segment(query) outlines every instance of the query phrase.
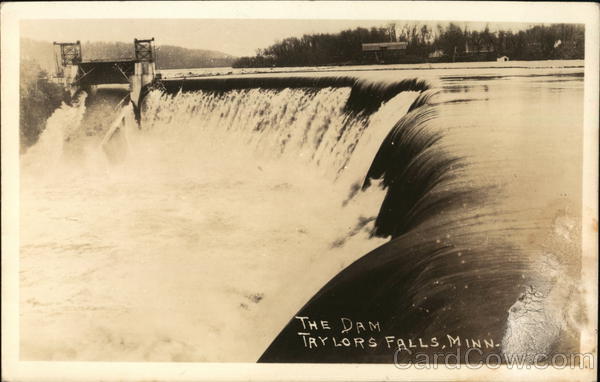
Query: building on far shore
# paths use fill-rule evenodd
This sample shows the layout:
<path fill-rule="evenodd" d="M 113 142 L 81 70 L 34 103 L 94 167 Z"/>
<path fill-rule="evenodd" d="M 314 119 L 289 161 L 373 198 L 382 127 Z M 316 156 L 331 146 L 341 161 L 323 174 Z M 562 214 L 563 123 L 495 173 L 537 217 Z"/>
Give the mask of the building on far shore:
<path fill-rule="evenodd" d="M 441 58 L 445 55 L 444 54 L 443 50 L 439 49 L 436 50 L 428 54 L 428 58 L 439 59 L 437 58 Z"/>
<path fill-rule="evenodd" d="M 406 42 L 383 42 L 379 43 L 363 43 L 362 46 L 363 59 L 368 62 L 385 63 L 398 62 L 401 57 L 405 55 L 406 50 L 408 43 Z"/>

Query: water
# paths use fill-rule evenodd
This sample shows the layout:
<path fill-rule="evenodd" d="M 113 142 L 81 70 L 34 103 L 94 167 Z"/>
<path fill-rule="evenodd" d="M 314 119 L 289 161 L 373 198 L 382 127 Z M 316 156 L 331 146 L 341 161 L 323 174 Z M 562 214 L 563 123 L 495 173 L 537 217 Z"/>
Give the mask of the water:
<path fill-rule="evenodd" d="M 30 360 L 221 361 L 255 362 L 287 322 L 327 281 L 362 255 L 390 241 L 388 234 L 372 235 L 386 192 L 375 179 L 365 192 L 356 192 L 390 129 L 403 117 L 419 93 L 401 92 L 368 118 L 351 118 L 341 111 L 349 94 L 349 88 L 328 88 L 320 90 L 239 90 L 221 94 L 187 93 L 169 97 L 156 92 L 149 95 L 140 131 L 128 110 L 119 141 L 124 142 L 125 159 L 112 161 L 99 146 L 98 122 L 107 126 L 117 114 L 112 109 L 118 97 L 102 106 L 64 106 L 51 117 L 41 141 L 21 158 L 21 247 L 20 270 L 21 358 Z M 491 216 L 484 222 L 491 241 L 501 236 L 517 248 L 547 254 L 538 258 L 564 280 L 576 279 L 579 268 L 579 235 L 583 81 L 582 68 L 544 68 L 518 72 L 508 69 L 465 69 L 444 74 L 420 70 L 418 76 L 427 78 L 442 92 L 431 101 L 438 115 L 421 134 L 439 133 L 442 138 L 429 151 L 459 158 L 462 164 L 451 171 L 454 176 L 435 188 L 442 196 L 447 189 L 478 190 L 474 203 L 431 217 L 420 212 L 407 226 L 408 236 L 424 234 L 433 242 L 465 229 L 474 238 L 486 237 L 463 223 L 479 214 Z M 363 72 L 363 78 L 405 78 L 405 71 Z"/>

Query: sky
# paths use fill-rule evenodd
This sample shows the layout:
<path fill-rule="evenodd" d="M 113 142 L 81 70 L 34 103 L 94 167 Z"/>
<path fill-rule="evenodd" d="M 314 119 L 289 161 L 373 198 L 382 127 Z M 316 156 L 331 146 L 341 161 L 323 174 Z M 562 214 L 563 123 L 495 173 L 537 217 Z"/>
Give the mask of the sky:
<path fill-rule="evenodd" d="M 55 20 L 22 20 L 21 25 L 21 37 L 49 41 L 112 41 L 131 42 L 135 38 L 141 39 L 154 37 L 156 45 L 174 45 L 187 48 L 213 50 L 237 56 L 250 56 L 255 54 L 257 49 L 265 48 L 280 40 L 289 37 L 299 37 L 304 34 L 319 33 L 336 33 L 346 29 L 361 27 L 367 28 L 384 26 L 392 22 L 399 24 L 404 21 L 368 20 L 317 20 L 229 19 L 79 19 Z M 467 25 L 470 30 L 484 29 L 487 24 L 493 32 L 500 28 L 513 31 L 526 28 L 529 24 L 505 24 L 476 22 L 464 23 L 457 22 L 462 26 Z M 417 22 L 434 26 L 438 23 L 434 22 Z"/>

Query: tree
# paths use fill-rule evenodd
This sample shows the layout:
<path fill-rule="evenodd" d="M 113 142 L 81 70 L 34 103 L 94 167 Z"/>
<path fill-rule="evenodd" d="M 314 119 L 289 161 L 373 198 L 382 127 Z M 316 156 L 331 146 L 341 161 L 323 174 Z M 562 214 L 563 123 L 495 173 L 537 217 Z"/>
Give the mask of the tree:
<path fill-rule="evenodd" d="M 465 49 L 465 45 L 466 39 L 464 34 L 460 27 L 454 23 L 450 23 L 446 30 L 441 29 L 437 44 L 440 49 L 444 51 L 447 56 L 452 57 L 453 62 L 455 60 L 457 55 L 464 53 Z"/>
<path fill-rule="evenodd" d="M 56 109 L 61 105 L 64 95 L 64 89 L 59 85 L 49 81 L 47 73 L 41 69 L 38 63 L 32 60 L 21 60 L 20 69 L 20 100 L 19 104 L 20 118 L 19 129 L 21 150 L 23 151 L 36 142 L 43 131 L 45 127 L 45 122 Z"/>

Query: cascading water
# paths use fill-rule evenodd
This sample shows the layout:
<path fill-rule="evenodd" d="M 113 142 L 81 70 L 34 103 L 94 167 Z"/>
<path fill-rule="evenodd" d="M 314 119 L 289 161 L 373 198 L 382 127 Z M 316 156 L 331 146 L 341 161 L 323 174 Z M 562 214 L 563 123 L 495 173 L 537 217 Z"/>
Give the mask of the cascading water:
<path fill-rule="evenodd" d="M 142 124 L 150 134 L 166 135 L 166 145 L 173 144 L 178 151 L 182 149 L 179 141 L 186 142 L 185 147 L 219 145 L 220 152 L 225 154 L 240 145 L 251 149 L 262 159 L 293 161 L 316 165 L 324 175 L 335 178 L 338 174 L 351 171 L 360 178 L 364 178 L 369 163 L 389 129 L 406 112 L 418 93 L 414 92 L 400 93 L 372 118 L 363 117 L 353 118 L 342 111 L 351 89 L 346 88 L 327 88 L 319 91 L 309 91 L 286 89 L 280 91 L 256 89 L 233 91 L 219 95 L 208 93 L 183 93 L 173 97 L 155 91 L 148 98 Z M 360 162 L 363 167 L 348 170 L 349 160 L 357 155 L 356 168 Z"/>

